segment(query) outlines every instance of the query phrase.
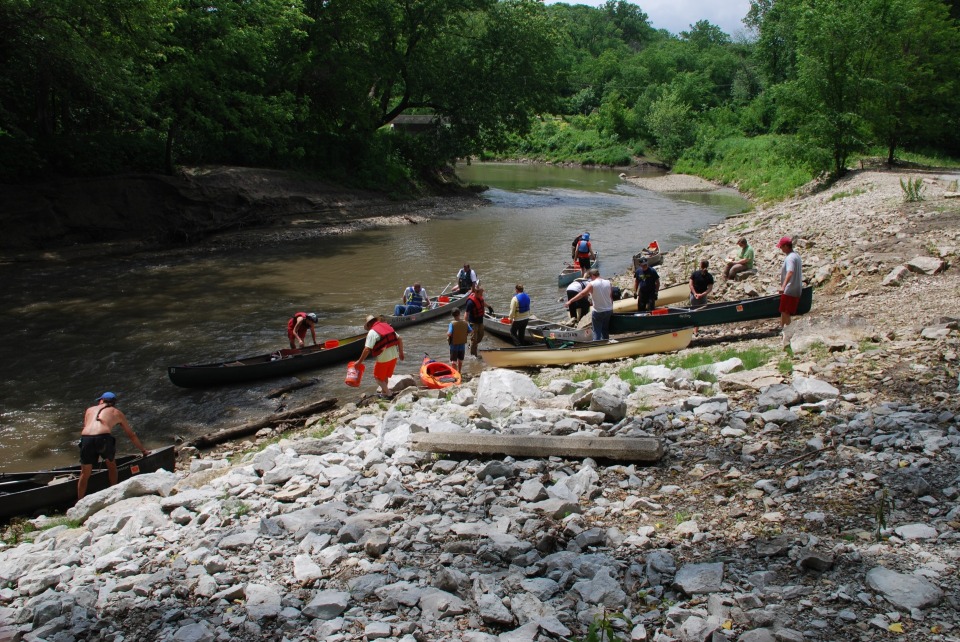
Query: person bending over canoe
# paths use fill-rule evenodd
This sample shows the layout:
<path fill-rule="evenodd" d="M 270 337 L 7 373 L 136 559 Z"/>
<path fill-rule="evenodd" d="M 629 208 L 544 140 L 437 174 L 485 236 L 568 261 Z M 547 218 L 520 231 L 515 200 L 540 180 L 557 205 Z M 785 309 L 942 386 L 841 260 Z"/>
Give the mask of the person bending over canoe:
<path fill-rule="evenodd" d="M 424 288 L 422 288 L 420 283 L 414 283 L 413 285 L 406 288 L 403 293 L 401 303 L 395 306 L 394 316 L 403 316 L 416 314 L 420 312 L 425 308 L 429 308 L 430 304 L 430 300 Z"/>
<path fill-rule="evenodd" d="M 582 316 L 588 313 L 590 309 L 590 304 L 588 300 L 584 299 L 580 299 L 574 304 L 569 306 L 569 312 L 570 316 L 574 321 L 579 322 Z M 582 278 L 578 278 L 573 281 L 567 287 L 566 292 L 567 300 L 570 301 L 583 290 L 583 288 L 587 285 L 588 281 Z"/>
<path fill-rule="evenodd" d="M 404 360 L 404 353 L 402 340 L 391 326 L 372 315 L 367 315 L 364 327 L 368 332 L 364 347 L 359 358 L 356 363 L 360 365 L 371 353 L 375 358 L 375 366 L 373 375 L 379 386 L 378 397 L 388 399 L 393 398 L 388 385 L 388 380 L 393 375 L 398 360 Z"/>
<path fill-rule="evenodd" d="M 591 281 L 584 287 L 582 291 L 564 304 L 568 307 L 575 302 L 588 296 L 592 298 L 593 310 L 591 317 L 593 336 L 594 341 L 609 340 L 609 330 L 610 322 L 613 312 L 612 283 L 608 280 L 600 278 L 600 274 L 598 268 L 591 268 L 589 273 Z"/>
<path fill-rule="evenodd" d="M 301 348 L 305 347 L 305 338 L 308 328 L 313 339 L 313 345 L 317 345 L 315 330 L 315 326 L 318 320 L 317 314 L 313 313 L 298 312 L 287 322 L 287 334 L 290 344 L 291 349 Z"/>
<path fill-rule="evenodd" d="M 118 483 L 118 473 L 116 463 L 116 441 L 110 430 L 119 423 L 135 446 L 145 456 L 149 454 L 131 428 L 123 412 L 115 407 L 116 395 L 111 392 L 105 392 L 98 399 L 97 405 L 86 408 L 80 442 L 80 454 L 81 470 L 78 482 L 78 500 L 85 496 L 93 467 L 102 457 L 107 468 L 110 486 Z"/>

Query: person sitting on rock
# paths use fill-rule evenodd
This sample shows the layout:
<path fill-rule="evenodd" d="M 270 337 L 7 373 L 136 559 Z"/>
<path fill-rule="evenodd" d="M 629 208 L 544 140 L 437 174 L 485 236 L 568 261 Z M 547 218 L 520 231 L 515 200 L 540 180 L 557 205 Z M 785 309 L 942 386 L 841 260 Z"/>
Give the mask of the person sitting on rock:
<path fill-rule="evenodd" d="M 736 259 L 728 260 L 724 272 L 724 278 L 728 280 L 733 279 L 739 274 L 754 269 L 754 250 L 748 243 L 745 237 L 742 237 L 736 242 L 740 249 Z"/>

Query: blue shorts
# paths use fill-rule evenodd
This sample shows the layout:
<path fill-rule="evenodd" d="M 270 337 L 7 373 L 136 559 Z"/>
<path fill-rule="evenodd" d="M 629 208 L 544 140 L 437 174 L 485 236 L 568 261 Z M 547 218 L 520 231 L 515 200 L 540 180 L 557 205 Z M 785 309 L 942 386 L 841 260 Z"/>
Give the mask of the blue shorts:
<path fill-rule="evenodd" d="M 450 361 L 460 361 L 464 360 L 466 352 L 466 344 L 461 344 L 457 345 L 450 345 Z"/>

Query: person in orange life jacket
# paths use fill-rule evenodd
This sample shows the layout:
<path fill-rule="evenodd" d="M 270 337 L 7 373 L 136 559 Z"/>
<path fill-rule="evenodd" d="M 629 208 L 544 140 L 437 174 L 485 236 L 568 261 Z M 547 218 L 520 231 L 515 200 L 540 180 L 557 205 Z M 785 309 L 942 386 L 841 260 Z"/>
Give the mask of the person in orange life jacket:
<path fill-rule="evenodd" d="M 131 428 L 123 412 L 115 407 L 116 395 L 111 392 L 105 392 L 98 399 L 98 404 L 86 409 L 80 443 L 80 452 L 81 470 L 77 488 L 78 499 L 82 499 L 85 495 L 93 467 L 101 456 L 107 468 L 110 486 L 118 483 L 118 473 L 115 460 L 116 440 L 111 434 L 112 428 L 119 424 L 138 450 L 145 456 L 149 454 Z"/>
<path fill-rule="evenodd" d="M 402 296 L 402 304 L 395 306 L 394 316 L 402 316 L 415 314 L 421 312 L 423 308 L 430 306 L 430 300 L 424 288 L 422 288 L 420 283 L 414 283 L 414 285 L 406 288 Z"/>
<path fill-rule="evenodd" d="M 371 353 L 375 358 L 375 366 L 373 375 L 380 388 L 378 395 L 384 398 L 392 398 L 388 384 L 389 378 L 393 375 L 398 360 L 404 360 L 403 342 L 391 326 L 372 315 L 367 315 L 364 327 L 368 332 L 362 352 L 356 363 L 361 364 Z"/>
<path fill-rule="evenodd" d="M 530 315 L 531 299 L 524 291 L 524 286 L 521 284 L 516 284 L 515 289 L 516 294 L 511 301 L 508 316 L 511 321 L 510 333 L 516 345 L 521 346 L 526 343 L 524 338 Z"/>
<path fill-rule="evenodd" d="M 452 311 L 453 320 L 449 324 L 447 332 L 451 365 L 459 371 L 462 370 L 462 364 L 465 357 L 467 340 L 472 330 L 471 325 L 465 321 L 461 320 L 461 311 L 459 308 Z"/>
<path fill-rule="evenodd" d="M 478 286 L 474 290 L 468 297 L 466 307 L 467 321 L 472 325 L 470 353 L 476 358 L 478 355 L 478 346 L 484 335 L 483 319 L 486 309 L 486 305 L 483 297 L 484 289 Z"/>
<path fill-rule="evenodd" d="M 576 244 L 576 258 L 582 273 L 582 277 L 587 277 L 589 271 L 591 267 L 591 261 L 595 256 L 590 239 L 589 233 L 584 233 Z"/>
<path fill-rule="evenodd" d="M 458 285 L 458 290 L 460 294 L 467 294 L 478 284 L 478 278 L 476 272 L 470 268 L 469 264 L 465 263 L 462 269 L 458 272 L 456 277 Z"/>
<path fill-rule="evenodd" d="M 297 312 L 288 320 L 287 327 L 287 334 L 290 344 L 290 348 L 293 349 L 305 347 L 305 338 L 308 328 L 313 340 L 313 344 L 317 345 L 315 330 L 315 326 L 318 321 L 318 316 L 314 313 Z"/>

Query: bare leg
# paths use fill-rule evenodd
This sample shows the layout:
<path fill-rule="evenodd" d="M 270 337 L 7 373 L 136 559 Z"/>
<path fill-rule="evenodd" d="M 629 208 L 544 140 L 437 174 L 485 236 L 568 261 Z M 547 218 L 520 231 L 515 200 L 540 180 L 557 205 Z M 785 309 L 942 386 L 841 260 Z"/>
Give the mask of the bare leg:
<path fill-rule="evenodd" d="M 86 493 L 88 482 L 92 472 L 92 465 L 81 465 L 81 472 L 78 481 L 78 500 L 83 498 Z"/>
<path fill-rule="evenodd" d="M 104 460 L 108 470 L 108 475 L 110 486 L 118 484 L 118 472 L 115 460 Z"/>

